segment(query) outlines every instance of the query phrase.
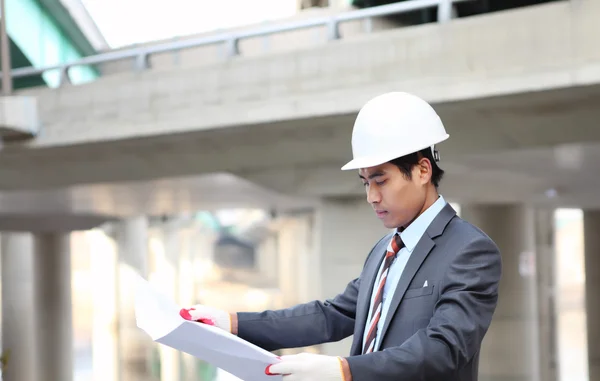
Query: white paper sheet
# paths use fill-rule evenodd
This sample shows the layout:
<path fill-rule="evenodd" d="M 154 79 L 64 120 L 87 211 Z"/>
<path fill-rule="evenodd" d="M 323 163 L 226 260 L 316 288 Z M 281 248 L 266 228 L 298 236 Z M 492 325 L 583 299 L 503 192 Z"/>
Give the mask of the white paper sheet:
<path fill-rule="evenodd" d="M 145 280 L 140 278 L 137 285 L 135 303 L 135 310 L 137 326 L 146 332 L 154 341 L 192 355 L 228 372 L 245 381 L 281 381 L 283 376 L 269 376 L 265 374 L 265 369 L 268 365 L 278 362 L 277 356 L 234 335 L 215 327 L 208 325 L 183 319 L 179 313 L 181 308 Z"/>

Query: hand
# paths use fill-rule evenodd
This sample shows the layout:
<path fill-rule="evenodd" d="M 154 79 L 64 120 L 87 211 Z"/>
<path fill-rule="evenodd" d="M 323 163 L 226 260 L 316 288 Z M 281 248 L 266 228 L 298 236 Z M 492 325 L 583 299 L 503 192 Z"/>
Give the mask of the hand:
<path fill-rule="evenodd" d="M 302 353 L 297 355 L 281 356 L 281 362 L 270 365 L 266 368 L 265 373 L 269 375 L 283 375 L 284 381 L 344 381 L 342 370 L 342 361 L 340 357 L 329 356 L 307 353 Z"/>
<path fill-rule="evenodd" d="M 231 317 L 228 312 L 215 308 L 198 304 L 186 309 L 181 309 L 180 314 L 181 317 L 187 320 L 195 321 L 214 326 L 231 333 Z"/>

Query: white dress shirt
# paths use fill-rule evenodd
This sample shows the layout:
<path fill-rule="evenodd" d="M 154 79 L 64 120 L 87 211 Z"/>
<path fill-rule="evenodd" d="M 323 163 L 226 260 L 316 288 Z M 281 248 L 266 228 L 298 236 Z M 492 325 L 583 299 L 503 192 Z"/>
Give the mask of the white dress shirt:
<path fill-rule="evenodd" d="M 385 285 L 383 290 L 381 315 L 377 327 L 377 335 L 375 340 L 374 351 L 378 350 L 380 342 L 380 337 L 392 297 L 404 269 L 413 250 L 431 223 L 447 203 L 441 195 L 438 199 L 403 231 L 399 233 L 404 245 L 404 246 L 396 255 L 389 269 Z M 372 312 L 372 303 L 378 288 L 374 286 L 367 319 L 367 326 L 370 321 Z M 375 285 L 379 284 L 381 274 L 383 267 L 383 261 L 375 281 Z M 363 347 L 368 333 L 366 327 L 363 338 Z M 388 250 L 392 251 L 391 242 L 388 245 Z"/>

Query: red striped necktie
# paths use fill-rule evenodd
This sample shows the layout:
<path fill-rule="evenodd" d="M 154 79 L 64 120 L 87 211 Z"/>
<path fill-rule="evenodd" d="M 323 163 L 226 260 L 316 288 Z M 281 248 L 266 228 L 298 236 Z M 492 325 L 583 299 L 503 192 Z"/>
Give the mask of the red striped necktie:
<path fill-rule="evenodd" d="M 375 341 L 377 334 L 377 326 L 381 315 L 383 292 L 389 268 L 391 265 L 396 255 L 404 245 L 399 234 L 395 234 L 391 241 L 391 250 L 388 250 L 385 257 L 384 262 L 376 295 L 375 295 L 371 309 L 372 313 L 371 318 L 367 325 L 368 333 L 365 342 L 364 353 L 369 353 L 373 352 Z"/>

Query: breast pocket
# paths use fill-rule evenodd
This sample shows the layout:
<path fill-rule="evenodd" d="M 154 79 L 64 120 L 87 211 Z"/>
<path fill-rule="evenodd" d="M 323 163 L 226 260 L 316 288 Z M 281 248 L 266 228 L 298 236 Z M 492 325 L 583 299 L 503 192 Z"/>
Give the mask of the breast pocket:
<path fill-rule="evenodd" d="M 408 299 L 425 296 L 434 294 L 433 293 L 434 285 L 428 285 L 430 286 L 408 289 L 405 293 L 403 299 Z"/>

